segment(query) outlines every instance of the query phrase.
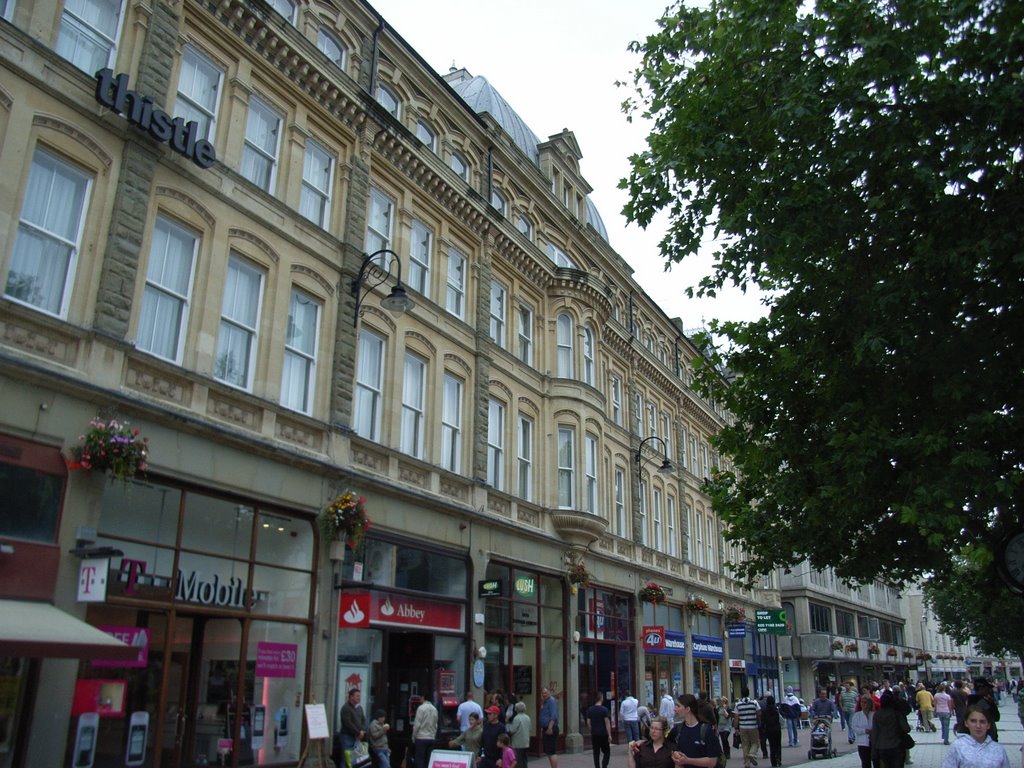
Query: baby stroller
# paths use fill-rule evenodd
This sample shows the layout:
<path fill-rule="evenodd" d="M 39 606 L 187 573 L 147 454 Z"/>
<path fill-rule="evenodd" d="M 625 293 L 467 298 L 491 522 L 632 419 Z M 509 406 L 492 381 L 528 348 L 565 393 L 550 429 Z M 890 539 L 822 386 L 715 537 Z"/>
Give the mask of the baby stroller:
<path fill-rule="evenodd" d="M 813 760 L 820 757 L 828 758 L 837 757 L 837 750 L 832 747 L 832 718 L 817 717 L 812 721 L 810 736 L 810 748 L 808 752 L 808 759 Z"/>

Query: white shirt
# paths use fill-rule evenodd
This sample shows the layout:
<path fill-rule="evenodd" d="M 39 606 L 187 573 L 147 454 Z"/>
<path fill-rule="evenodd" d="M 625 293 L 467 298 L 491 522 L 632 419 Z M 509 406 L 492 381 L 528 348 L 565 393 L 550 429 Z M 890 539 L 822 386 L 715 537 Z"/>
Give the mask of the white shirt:
<path fill-rule="evenodd" d="M 942 763 L 942 768 L 1009 768 L 1010 764 L 1004 747 L 987 736 L 983 743 L 979 743 L 969 734 L 960 734 L 953 742 L 946 754 Z"/>
<path fill-rule="evenodd" d="M 666 718 L 670 724 L 674 721 L 675 715 L 675 703 L 673 698 L 670 694 L 666 693 L 663 697 L 660 703 L 659 715 Z"/>
<path fill-rule="evenodd" d="M 459 704 L 456 714 L 460 724 L 460 731 L 465 732 L 469 727 L 469 715 L 475 712 L 482 723 L 484 718 L 481 706 L 476 702 L 472 700 L 466 700 Z"/>
<path fill-rule="evenodd" d="M 628 696 L 621 701 L 619 713 L 623 721 L 638 721 L 638 700 L 632 696 Z"/>

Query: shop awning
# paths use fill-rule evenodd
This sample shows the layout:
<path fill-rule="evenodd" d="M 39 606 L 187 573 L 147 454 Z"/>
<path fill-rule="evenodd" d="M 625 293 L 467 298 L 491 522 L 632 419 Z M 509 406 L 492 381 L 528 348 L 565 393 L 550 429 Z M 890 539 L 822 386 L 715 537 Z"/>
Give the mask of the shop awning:
<path fill-rule="evenodd" d="M 0 600 L 0 657 L 18 657 L 67 658 L 118 660 L 130 660 L 138 657 L 138 650 L 47 603 L 12 600 Z"/>

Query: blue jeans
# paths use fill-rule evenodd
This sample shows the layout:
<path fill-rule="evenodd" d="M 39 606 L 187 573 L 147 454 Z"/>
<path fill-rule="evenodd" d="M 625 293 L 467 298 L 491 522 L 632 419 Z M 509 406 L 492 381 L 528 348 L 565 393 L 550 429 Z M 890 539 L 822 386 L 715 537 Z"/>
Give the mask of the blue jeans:
<path fill-rule="evenodd" d="M 390 768 L 390 749 L 377 748 L 372 750 L 378 761 L 378 768 Z"/>
<path fill-rule="evenodd" d="M 786 718 L 787 733 L 790 746 L 797 745 L 799 741 L 798 736 L 798 727 L 799 720 L 796 718 Z"/>
<path fill-rule="evenodd" d="M 949 740 L 949 728 L 951 716 L 949 713 L 939 713 L 938 715 L 941 725 L 943 743 L 947 743 Z"/>
<path fill-rule="evenodd" d="M 850 742 L 854 742 L 855 736 L 852 724 L 852 718 L 854 714 L 854 710 L 842 710 L 845 718 L 845 725 L 848 731 L 848 739 Z"/>
<path fill-rule="evenodd" d="M 627 741 L 636 741 L 640 740 L 640 729 L 638 720 L 625 720 L 623 721 L 627 737 Z"/>

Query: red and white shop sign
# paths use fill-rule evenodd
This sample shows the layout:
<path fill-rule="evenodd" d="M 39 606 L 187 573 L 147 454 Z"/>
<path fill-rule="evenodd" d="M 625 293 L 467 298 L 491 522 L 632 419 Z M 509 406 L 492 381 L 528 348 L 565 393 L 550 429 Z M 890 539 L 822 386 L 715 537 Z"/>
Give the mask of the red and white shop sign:
<path fill-rule="evenodd" d="M 387 626 L 406 627 L 446 631 L 464 631 L 465 605 L 407 596 L 400 596 L 377 592 L 361 593 L 342 592 L 338 626 L 345 627 Z"/>
<path fill-rule="evenodd" d="M 370 592 L 341 592 L 339 600 L 339 627 L 346 628 L 364 628 L 369 627 L 370 619 Z"/>
<path fill-rule="evenodd" d="M 650 649 L 665 649 L 665 627 L 661 625 L 653 626 L 642 626 L 642 645 L 645 650 Z"/>

